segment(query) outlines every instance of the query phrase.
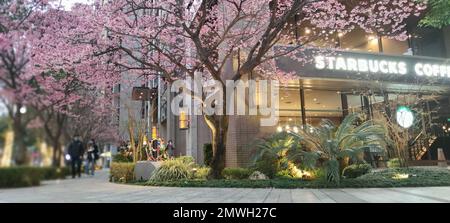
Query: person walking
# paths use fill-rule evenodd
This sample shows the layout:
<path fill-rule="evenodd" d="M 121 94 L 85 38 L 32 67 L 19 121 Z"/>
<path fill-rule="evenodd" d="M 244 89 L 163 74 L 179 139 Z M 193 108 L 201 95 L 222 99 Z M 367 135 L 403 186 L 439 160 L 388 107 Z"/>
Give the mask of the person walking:
<path fill-rule="evenodd" d="M 75 178 L 75 176 L 81 177 L 81 172 L 82 156 L 84 152 L 84 147 L 80 137 L 76 135 L 71 143 L 68 148 L 68 155 L 70 156 L 71 168 L 72 178 Z"/>
<path fill-rule="evenodd" d="M 175 152 L 175 148 L 172 140 L 169 140 L 167 144 L 166 149 L 168 154 L 168 158 L 170 159 L 174 157 Z"/>
<path fill-rule="evenodd" d="M 159 156 L 160 143 L 158 139 L 156 138 L 152 140 L 152 154 L 154 159 L 157 160 L 158 160 Z"/>
<path fill-rule="evenodd" d="M 87 152 L 87 161 L 85 167 L 85 171 L 87 175 L 91 175 L 93 176 L 95 172 L 95 166 L 96 162 L 99 157 L 99 151 L 94 139 L 91 139 L 88 143 L 87 149 L 86 154 Z"/>

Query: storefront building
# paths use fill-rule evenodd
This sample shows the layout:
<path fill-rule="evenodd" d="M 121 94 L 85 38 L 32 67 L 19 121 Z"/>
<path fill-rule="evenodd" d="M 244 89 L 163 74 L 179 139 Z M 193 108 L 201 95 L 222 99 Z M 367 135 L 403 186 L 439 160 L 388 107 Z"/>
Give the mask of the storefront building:
<path fill-rule="evenodd" d="M 285 131 L 297 131 L 307 124 L 315 126 L 323 119 L 329 119 L 338 124 L 350 113 L 363 113 L 369 119 L 384 115 L 394 118 L 399 107 L 405 107 L 414 111 L 414 125 L 408 129 L 411 140 L 411 159 L 433 158 L 431 154 L 426 152 L 424 141 L 429 142 L 429 135 L 444 135 L 450 133 L 450 59 L 450 27 L 441 30 L 429 29 L 411 30 L 409 40 L 399 41 L 371 35 L 358 30 L 345 34 L 335 33 L 336 40 L 329 43 L 323 41 L 304 50 L 301 56 L 311 58 L 310 62 L 302 63 L 288 57 L 276 59 L 278 67 L 288 72 L 293 72 L 299 77 L 280 87 L 280 117 L 278 125 L 267 127 L 260 126 L 259 117 L 251 116 L 230 116 L 226 155 L 226 167 L 246 166 L 250 163 L 256 139 L 266 137 L 276 132 Z M 150 100 L 145 110 L 148 114 L 148 123 L 152 134 L 174 142 L 176 155 L 191 155 L 201 164 L 204 158 L 203 146 L 211 141 L 210 131 L 202 116 L 173 115 L 169 104 L 174 96 L 167 84 L 160 79 L 152 81 L 160 83 L 153 87 L 156 93 Z M 297 30 L 304 36 L 312 32 L 306 26 Z M 337 48 L 341 50 L 332 51 L 316 50 L 320 48 Z"/>
<path fill-rule="evenodd" d="M 271 127 L 260 127 L 259 117 L 247 116 L 233 116 L 230 120 L 226 159 L 226 166 L 244 166 L 248 164 L 254 148 L 255 139 L 265 137 L 278 131 L 297 131 L 305 124 L 316 125 L 323 119 L 329 119 L 338 124 L 348 113 L 361 112 L 372 118 L 377 115 L 377 111 L 390 111 L 392 117 L 399 106 L 406 106 L 424 113 L 415 119 L 417 126 L 426 126 L 425 131 L 430 131 L 433 123 L 442 127 L 446 126 L 450 113 L 448 109 L 450 88 L 450 63 L 445 57 L 450 51 L 450 34 L 447 28 L 439 31 L 433 30 L 429 33 L 403 42 L 383 38 L 379 38 L 356 32 L 339 37 L 343 51 L 325 52 L 312 49 L 303 51 L 305 56 L 313 58 L 310 63 L 302 64 L 290 58 L 280 58 L 277 62 L 279 67 L 289 72 L 295 72 L 299 76 L 299 80 L 292 80 L 280 89 L 280 119 L 278 125 Z M 153 122 L 163 139 L 175 141 L 178 154 L 193 156 L 200 164 L 203 160 L 203 145 L 210 142 L 210 131 L 201 116 L 192 116 L 180 121 L 180 117 L 172 115 L 168 103 L 174 95 L 165 86 L 161 92 L 161 102 L 160 110 L 163 115 L 158 118 L 159 122 Z M 422 129 L 415 129 L 410 132 L 412 137 L 420 133 Z M 183 121 L 188 123 L 181 129 Z"/>

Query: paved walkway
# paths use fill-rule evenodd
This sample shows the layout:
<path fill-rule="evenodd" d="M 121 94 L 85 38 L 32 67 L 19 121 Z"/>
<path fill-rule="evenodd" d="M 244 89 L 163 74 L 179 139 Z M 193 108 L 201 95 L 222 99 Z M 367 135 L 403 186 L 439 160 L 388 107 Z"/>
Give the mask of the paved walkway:
<path fill-rule="evenodd" d="M 201 203 L 212 202 L 216 203 L 224 202 L 261 203 L 265 202 L 274 203 L 278 202 L 283 203 L 297 202 L 301 203 L 320 202 L 325 202 L 329 203 L 342 202 L 346 203 L 351 202 L 424 202 L 428 203 L 435 202 L 450 202 L 450 187 L 415 188 L 369 189 L 246 189 L 224 188 L 182 188 L 150 187 L 116 184 L 108 182 L 108 171 L 101 171 L 94 177 L 83 176 L 81 179 L 72 179 L 43 182 L 43 185 L 37 187 L 13 189 L 0 189 L 0 202 L 147 202 L 154 203 L 169 202 L 173 203 L 184 202 Z"/>

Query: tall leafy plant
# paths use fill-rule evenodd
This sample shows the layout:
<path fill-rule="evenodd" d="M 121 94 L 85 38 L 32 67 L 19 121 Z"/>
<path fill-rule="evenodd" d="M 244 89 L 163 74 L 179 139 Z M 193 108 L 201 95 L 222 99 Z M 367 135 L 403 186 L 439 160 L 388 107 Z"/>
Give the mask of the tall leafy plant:
<path fill-rule="evenodd" d="M 450 25 L 450 1 L 448 0 L 425 0 L 428 2 L 428 8 L 426 12 L 425 17 L 420 21 L 420 25 L 422 26 L 438 28 L 438 29 Z"/>
<path fill-rule="evenodd" d="M 351 114 L 345 118 L 341 124 L 337 126 L 329 120 L 322 120 L 318 127 L 314 127 L 308 125 L 298 133 L 289 133 L 296 139 L 306 146 L 308 151 L 302 150 L 297 150 L 297 154 L 303 159 L 306 165 L 310 166 L 314 166 L 319 159 L 323 161 L 323 165 L 325 172 L 327 181 L 331 183 L 335 183 L 339 184 L 342 171 L 347 164 L 347 160 L 351 158 L 355 160 L 361 159 L 362 152 L 367 148 L 384 149 L 386 144 L 384 139 L 385 133 L 385 129 L 380 125 L 376 124 L 372 121 L 367 121 L 363 122 L 358 114 Z"/>
<path fill-rule="evenodd" d="M 274 177 L 277 172 L 281 169 L 287 169 L 290 159 L 289 154 L 296 150 L 300 149 L 298 142 L 290 135 L 286 133 L 277 133 L 266 139 L 260 140 L 256 145 L 256 152 L 253 157 L 253 161 L 255 168 L 262 172 L 270 178 Z"/>

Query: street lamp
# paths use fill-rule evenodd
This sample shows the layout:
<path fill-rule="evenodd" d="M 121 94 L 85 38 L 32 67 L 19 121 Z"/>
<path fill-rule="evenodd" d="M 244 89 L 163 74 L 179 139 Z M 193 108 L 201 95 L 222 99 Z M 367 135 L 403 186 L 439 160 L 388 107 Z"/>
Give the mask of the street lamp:
<path fill-rule="evenodd" d="M 19 110 L 19 111 L 21 114 L 25 114 L 27 112 L 27 108 L 24 106 L 22 106 Z"/>

